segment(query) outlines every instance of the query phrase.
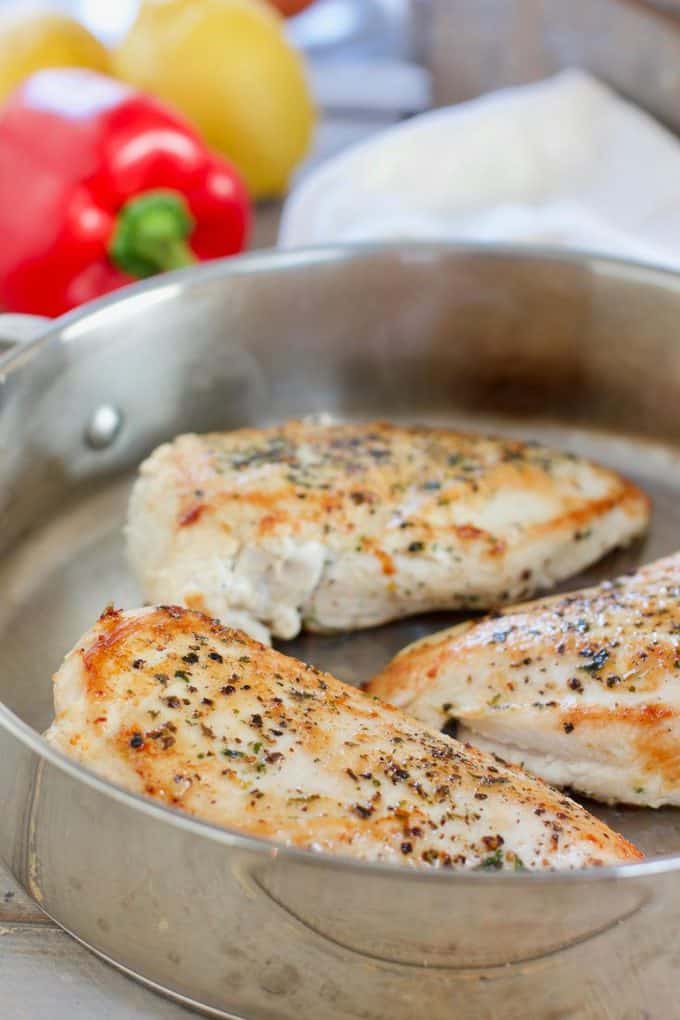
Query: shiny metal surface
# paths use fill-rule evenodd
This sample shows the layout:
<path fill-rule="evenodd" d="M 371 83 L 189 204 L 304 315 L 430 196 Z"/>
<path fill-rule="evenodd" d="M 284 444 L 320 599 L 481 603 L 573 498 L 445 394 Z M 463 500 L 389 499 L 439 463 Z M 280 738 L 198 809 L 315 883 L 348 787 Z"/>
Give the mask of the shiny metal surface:
<path fill-rule="evenodd" d="M 599 564 L 587 577 L 597 579 L 676 548 L 680 528 L 680 277 L 628 264 L 594 258 L 428 245 L 255 255 L 165 278 L 62 320 L 44 337 L 0 365 L 1 635 L 4 655 L 0 681 L 0 855 L 48 913 L 95 950 L 156 987 L 217 1014 L 256 1020 L 352 1020 L 551 1017 L 628 1018 L 674 1014 L 680 907 L 680 812 L 598 810 L 653 856 L 640 866 L 570 875 L 421 874 L 288 850 L 219 830 L 116 790 L 62 758 L 36 736 L 51 719 L 50 673 L 107 601 L 132 606 L 140 600 L 124 563 L 121 530 L 130 478 L 138 461 L 157 443 L 181 431 L 266 423 L 287 416 L 313 413 L 445 422 L 547 439 L 625 470 L 650 491 L 656 506 L 648 540 Z M 452 619 L 441 614 L 346 637 L 303 637 L 287 647 L 353 683 L 366 678 L 405 642 Z M 93 446 L 87 432 L 103 406 L 118 409 L 122 423 L 106 446 Z"/>
<path fill-rule="evenodd" d="M 85 431 L 85 441 L 94 449 L 103 449 L 112 444 L 121 428 L 123 423 L 122 415 L 116 407 L 110 404 L 104 404 L 94 411 Z"/>

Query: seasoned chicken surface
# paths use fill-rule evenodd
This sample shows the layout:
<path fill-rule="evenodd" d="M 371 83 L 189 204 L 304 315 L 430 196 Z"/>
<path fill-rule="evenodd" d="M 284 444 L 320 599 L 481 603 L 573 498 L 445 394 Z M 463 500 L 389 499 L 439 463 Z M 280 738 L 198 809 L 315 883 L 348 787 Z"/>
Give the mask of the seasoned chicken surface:
<path fill-rule="evenodd" d="M 634 861 L 642 855 L 631 845 L 562 794 L 487 755 L 437 733 L 314 668 L 272 650 L 193 611 L 171 606 L 124 612 L 109 609 L 69 654 L 54 679 L 56 718 L 46 737 L 53 745 L 115 783 L 222 826 L 304 848 L 337 852 L 366 860 L 395 861 L 409 867 L 566 868 Z"/>
<path fill-rule="evenodd" d="M 328 425 L 292 421 L 280 427 L 204 435 L 185 435 L 157 449 L 143 465 L 131 499 L 128 530 L 129 554 L 147 601 L 178 603 L 207 612 L 266 641 L 270 635 L 291 639 L 303 627 L 315 631 L 352 630 L 431 609 L 489 607 L 547 588 L 643 531 L 648 521 L 648 501 L 639 490 L 616 474 L 582 459 L 532 444 L 428 428 L 404 428 L 384 423 Z"/>
<path fill-rule="evenodd" d="M 398 705 L 427 724 L 439 728 L 460 719 L 459 735 L 524 767 L 556 785 L 566 785 L 599 800 L 653 806 L 680 805 L 680 553 L 614 581 L 567 595 L 516 606 L 476 624 L 468 623 L 434 635 L 403 650 L 368 686 L 369 692 Z"/>

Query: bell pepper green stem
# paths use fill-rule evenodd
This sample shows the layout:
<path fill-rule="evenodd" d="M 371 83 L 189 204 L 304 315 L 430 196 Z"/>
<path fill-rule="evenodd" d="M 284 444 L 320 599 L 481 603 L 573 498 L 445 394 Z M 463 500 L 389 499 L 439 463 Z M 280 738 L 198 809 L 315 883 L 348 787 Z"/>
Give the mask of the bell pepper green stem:
<path fill-rule="evenodd" d="M 170 190 L 154 190 L 142 194 L 128 201 L 119 211 L 109 250 L 110 257 L 119 268 L 130 275 L 141 278 L 190 265 L 197 261 L 187 242 L 195 224 L 185 200 L 180 193 Z"/>

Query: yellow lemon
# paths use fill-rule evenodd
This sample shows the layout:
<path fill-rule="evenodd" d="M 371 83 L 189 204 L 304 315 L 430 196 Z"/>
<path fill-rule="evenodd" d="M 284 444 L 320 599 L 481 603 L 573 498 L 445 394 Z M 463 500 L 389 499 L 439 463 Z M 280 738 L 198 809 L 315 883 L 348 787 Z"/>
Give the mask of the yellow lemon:
<path fill-rule="evenodd" d="M 255 0 L 145 0 L 134 23 L 114 56 L 115 72 L 123 79 L 162 98 L 183 112 L 198 128 L 209 145 L 229 158 L 239 168 L 253 197 L 274 196 L 285 191 L 291 174 L 307 151 L 313 133 L 315 114 L 302 59 L 285 37 L 283 19 L 269 4 Z"/>
<path fill-rule="evenodd" d="M 33 11 L 22 13 L 9 12 L 0 17 L 0 101 L 4 101 L 7 95 L 24 79 L 36 71 L 46 68 L 67 66 L 88 68 L 105 73 L 110 72 L 110 61 L 107 49 L 80 24 L 67 16 L 54 12 Z"/>

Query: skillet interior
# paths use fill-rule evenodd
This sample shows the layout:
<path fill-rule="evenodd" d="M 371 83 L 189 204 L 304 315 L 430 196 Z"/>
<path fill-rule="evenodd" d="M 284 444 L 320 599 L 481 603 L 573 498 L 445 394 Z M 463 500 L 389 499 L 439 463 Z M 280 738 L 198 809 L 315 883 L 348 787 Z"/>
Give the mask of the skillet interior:
<path fill-rule="evenodd" d="M 321 252 L 282 260 L 266 256 L 240 262 L 242 275 L 221 279 L 219 269 L 158 288 L 142 288 L 137 296 L 65 325 L 58 340 L 5 379 L 0 434 L 5 453 L 2 471 L 4 510 L 0 627 L 4 653 L 0 697 L 28 724 L 41 731 L 51 719 L 50 676 L 65 652 L 110 600 L 127 607 L 141 602 L 125 563 L 122 528 L 133 465 L 159 441 L 182 431 L 269 423 L 287 416 L 326 412 L 340 418 L 386 417 L 536 438 L 592 457 L 628 474 L 652 495 L 655 515 L 649 537 L 562 586 L 566 589 L 595 581 L 677 549 L 680 532 L 680 407 L 674 398 L 680 371 L 680 295 L 675 277 L 611 262 L 425 246 L 407 251 Z M 367 679 L 403 645 L 456 619 L 450 614 L 438 614 L 342 637 L 305 636 L 281 647 L 355 684 Z M 680 812 L 607 809 L 588 805 L 650 854 L 680 853 Z M 85 437 L 93 414 L 104 404 L 121 411 L 123 425 L 111 446 L 95 450 Z"/>
<path fill-rule="evenodd" d="M 45 524 L 3 562 L 0 577 L 1 590 L 12 593 L 3 606 L 2 624 L 5 676 L 4 703 L 34 728 L 43 731 L 52 719 L 51 676 L 63 654 L 92 623 L 99 611 L 109 602 L 128 608 L 141 604 L 141 598 L 125 561 L 123 530 L 128 492 L 134 475 L 119 480 L 79 499 Z M 595 582 L 676 550 L 680 528 L 680 456 L 671 446 L 571 429 L 565 425 L 453 415 L 436 421 L 473 430 L 481 430 L 531 437 L 582 453 L 625 472 L 653 496 L 654 516 L 650 535 L 627 550 L 617 551 L 563 586 L 562 590 Z M 359 684 L 372 675 L 407 643 L 465 618 L 465 614 L 435 613 L 353 634 L 337 636 L 302 635 L 295 641 L 278 643 L 280 649 L 328 670 L 348 682 Z M 637 843 L 647 854 L 680 853 L 680 811 L 608 808 L 588 802 L 589 809 Z M 429 421 L 424 412 L 412 420 Z M 372 416 L 369 407 L 362 418 Z"/>

